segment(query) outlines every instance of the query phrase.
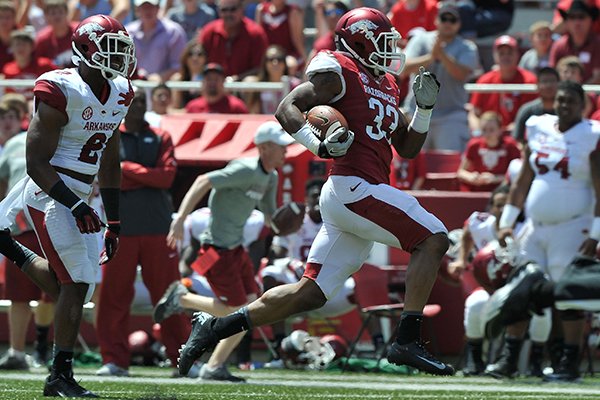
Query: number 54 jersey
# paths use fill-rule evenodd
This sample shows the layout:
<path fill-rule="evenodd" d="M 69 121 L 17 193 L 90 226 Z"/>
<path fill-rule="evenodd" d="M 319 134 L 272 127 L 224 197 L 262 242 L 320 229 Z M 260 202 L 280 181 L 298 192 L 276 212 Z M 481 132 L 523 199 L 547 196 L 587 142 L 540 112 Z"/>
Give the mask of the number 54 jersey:
<path fill-rule="evenodd" d="M 81 77 L 76 68 L 51 71 L 40 76 L 36 81 L 34 89 L 35 103 L 36 107 L 41 101 L 64 113 L 69 120 L 60 133 L 58 145 L 50 164 L 88 175 L 95 175 L 98 171 L 100 159 L 107 142 L 118 127 L 127 112 L 134 95 L 130 81 L 120 76 L 112 80 L 106 80 L 106 84 L 100 99 L 93 93 L 90 87 Z"/>
<path fill-rule="evenodd" d="M 595 121 L 585 119 L 564 132 L 558 131 L 558 116 L 546 114 L 539 116 L 532 116 L 526 121 L 527 137 L 527 143 L 531 151 L 529 162 L 535 174 L 526 202 L 526 215 L 536 222 L 548 224 L 561 223 L 580 216 L 591 213 L 594 202 L 594 196 L 591 178 L 590 153 L 600 148 L 600 124 Z"/>
<path fill-rule="evenodd" d="M 342 91 L 330 101 L 330 105 L 342 113 L 348 122 L 350 130 L 354 132 L 355 136 L 354 142 L 345 156 L 335 159 L 331 174 L 361 177 L 371 184 L 389 183 L 390 165 L 392 160 L 391 141 L 391 136 L 399 125 L 405 123 L 404 117 L 399 109 L 399 92 L 398 87 L 393 76 L 388 73 L 377 77 L 373 75 L 358 62 L 349 57 L 347 53 L 324 51 L 317 54 L 307 67 L 306 73 L 309 78 L 318 73 L 333 72 L 339 75 L 342 82 Z"/>

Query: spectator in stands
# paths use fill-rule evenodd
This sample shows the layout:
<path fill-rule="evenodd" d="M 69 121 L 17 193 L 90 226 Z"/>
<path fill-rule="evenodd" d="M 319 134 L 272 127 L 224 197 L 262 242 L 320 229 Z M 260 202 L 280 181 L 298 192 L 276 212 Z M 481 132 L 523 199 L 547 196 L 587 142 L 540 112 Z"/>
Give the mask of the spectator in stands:
<path fill-rule="evenodd" d="M 305 39 L 303 31 L 304 29 L 304 13 L 296 6 L 287 4 L 285 0 L 268 0 L 259 4 L 256 11 L 255 21 L 263 28 L 267 36 L 269 45 L 278 45 L 284 48 L 287 55 L 293 59 L 288 61 L 290 66 L 299 65 L 301 67 L 306 60 Z"/>
<path fill-rule="evenodd" d="M 135 10 L 138 20 L 127 24 L 126 28 L 133 40 L 136 48 L 137 67 L 145 72 L 148 80 L 159 82 L 167 81 L 180 68 L 179 59 L 186 44 L 186 36 L 182 27 L 168 18 L 158 18 L 159 0 L 134 0 Z"/>
<path fill-rule="evenodd" d="M 17 8 L 17 26 L 25 26 L 30 25 L 34 27 L 36 33 L 41 31 L 46 25 L 43 11 L 44 5 L 44 0 L 26 0 L 20 2 L 20 8 Z"/>
<path fill-rule="evenodd" d="M 537 21 L 530 26 L 530 36 L 531 48 L 524 53 L 521 57 L 519 64 L 520 67 L 535 73 L 541 68 L 548 67 L 549 63 L 550 49 L 552 45 L 552 28 L 549 22 L 545 21 Z"/>
<path fill-rule="evenodd" d="M 438 14 L 438 5 L 436 0 L 397 0 L 388 13 L 388 17 L 394 27 L 400 34 L 403 38 L 407 38 L 409 31 L 416 27 L 421 27 L 428 31 L 432 31 L 436 29 L 436 18 Z"/>
<path fill-rule="evenodd" d="M 328 0 L 326 1 L 317 1 L 314 6 L 315 18 L 315 23 L 317 30 L 317 36 L 313 42 L 313 46 L 308 58 L 309 62 L 320 50 L 335 50 L 335 43 L 334 39 L 335 35 L 335 28 L 339 20 L 348 10 L 347 4 L 340 0 Z"/>
<path fill-rule="evenodd" d="M 394 157 L 392 161 L 392 174 L 395 174 L 395 187 L 404 190 L 420 190 L 425 182 L 426 169 L 425 160 L 425 156 L 423 152 L 420 152 L 415 158 L 409 159 L 401 158 L 394 150 Z"/>
<path fill-rule="evenodd" d="M 176 81 L 203 81 L 203 71 L 206 64 L 206 53 L 202 45 L 194 40 L 190 42 L 189 41 L 180 57 L 180 70 L 171 77 L 171 80 Z M 189 89 L 187 90 L 173 90 L 173 104 L 175 108 L 179 109 L 184 107 L 191 100 L 200 96 L 200 90 Z"/>
<path fill-rule="evenodd" d="M 167 114 L 170 110 L 172 102 L 172 90 L 164 83 L 158 85 L 151 90 L 151 109 L 145 113 L 145 120 L 147 121 L 151 128 L 160 128 L 162 116 Z"/>
<path fill-rule="evenodd" d="M 2 0 L 0 3 L 0 70 L 8 62 L 14 60 L 10 50 L 10 36 L 13 30 L 17 29 L 16 10 L 14 2 L 7 0 Z"/>
<path fill-rule="evenodd" d="M 131 302 L 134 296 L 134 283 L 138 264 L 142 269 L 142 277 L 154 304 L 158 301 L 171 282 L 180 278 L 177 253 L 167 247 L 166 238 L 170 224 L 173 208 L 168 190 L 172 185 L 176 172 L 176 162 L 174 156 L 174 146 L 168 133 L 150 127 L 144 118 L 146 107 L 146 96 L 144 91 L 138 91 L 131 103 L 130 110 L 125 117 L 120 146 L 122 176 L 119 206 L 121 211 L 120 251 L 104 266 L 100 296 L 97 313 L 97 334 L 104 365 L 95 374 L 104 376 L 127 376 L 130 359 L 126 327 L 129 321 Z M 161 323 L 162 340 L 173 368 L 177 365 L 178 349 L 190 330 L 186 320 L 183 316 L 174 316 Z"/>
<path fill-rule="evenodd" d="M 561 81 L 572 81 L 583 85 L 584 68 L 583 64 L 577 56 L 567 56 L 562 58 L 557 62 L 556 69 L 559 74 Z M 587 92 L 585 98 L 584 116 L 586 117 L 594 112 L 596 107 L 597 97 L 595 93 L 591 92 Z"/>
<path fill-rule="evenodd" d="M 47 339 L 49 328 L 53 318 L 53 303 L 19 268 L 6 257 L 3 262 L 6 286 L 5 291 L 5 298 L 12 302 L 8 312 L 9 342 L 10 347 L 7 352 L 0 360 L 0 369 L 7 370 L 29 370 L 29 365 L 25 353 L 26 337 L 30 319 L 32 313 L 29 304 L 31 300 L 39 301 L 35 313 L 35 329 L 36 335 L 35 350 L 33 361 L 36 366 L 45 366 L 47 359 Z M 9 190 L 26 175 L 25 148 L 26 133 L 22 132 L 9 139 L 0 151 L 0 198 L 4 197 Z M 23 214 L 16 218 L 17 222 L 11 228 L 11 233 L 16 240 L 28 247 L 33 251 L 42 253 L 36 236 Z M 11 132 L 20 132 L 19 110 L 1 101 L 0 106 L 0 123 L 4 132 L 5 123 Z"/>
<path fill-rule="evenodd" d="M 242 79 L 247 75 L 256 74 L 260 66 L 261 61 L 268 44 L 267 36 L 263 28 L 243 15 L 243 0 L 219 0 L 219 19 L 211 22 L 204 27 L 200 35 L 200 40 L 207 54 L 207 62 L 221 64 L 226 76 L 235 81 Z"/>
<path fill-rule="evenodd" d="M 186 33 L 187 39 L 189 41 L 197 38 L 199 31 L 208 23 L 218 18 L 216 12 L 203 1 L 195 0 L 182 0 L 182 4 L 176 7 L 169 9 L 167 13 L 167 17 L 181 25 Z"/>
<path fill-rule="evenodd" d="M 441 93 L 433 115 L 424 148 L 429 149 L 441 149 L 463 151 L 469 137 L 468 120 L 465 108 L 468 98 L 464 85 L 478 66 L 478 51 L 474 43 L 461 37 L 458 33 L 461 25 L 460 15 L 456 6 L 448 2 L 444 2 L 439 9 L 435 23 L 438 30 L 417 35 L 410 40 L 405 50 L 406 58 L 406 65 L 402 73 L 402 77 L 410 77 L 411 83 L 421 64 L 436 76 L 441 85 Z M 411 112 L 415 111 L 416 105 L 413 93 L 410 92 L 404 102 L 405 108 Z"/>
<path fill-rule="evenodd" d="M 596 84 L 600 84 L 600 37 L 592 29 L 593 21 L 597 19 L 598 15 L 598 9 L 594 6 L 588 6 L 584 1 L 576 0 L 571 5 L 567 11 L 559 10 L 565 21 L 566 29 L 566 33 L 552 45 L 550 53 L 550 65 L 555 67 L 561 58 L 571 55 L 577 56 L 584 67 L 583 83 Z"/>
<path fill-rule="evenodd" d="M 7 93 L 2 96 L 1 101 L 3 103 L 16 108 L 20 110 L 21 120 L 21 130 L 25 132 L 28 128 L 31 115 L 31 110 L 26 98 L 22 94 L 14 93 Z"/>
<path fill-rule="evenodd" d="M 54 64 L 60 68 L 68 67 L 73 65 L 71 58 L 73 54 L 72 50 L 71 41 L 73 33 L 78 24 L 69 20 L 68 15 L 68 11 L 67 0 L 45 0 L 43 9 L 46 22 L 49 25 L 38 33 L 35 47 L 37 56 L 51 59 Z"/>
<path fill-rule="evenodd" d="M 473 0 L 471 1 L 458 1 L 457 6 L 458 4 L 463 24 L 459 33 L 468 38 L 476 38 L 496 35 L 505 31 L 509 28 L 512 22 L 514 11 L 514 0 Z"/>
<path fill-rule="evenodd" d="M 13 106 L 6 104 L 0 104 L 2 107 L 0 110 L 0 151 L 7 141 L 21 131 L 20 125 L 21 121 L 21 115 L 19 109 Z"/>
<path fill-rule="evenodd" d="M 2 69 L 2 73 L 5 79 L 35 79 L 44 73 L 53 70 L 57 68 L 50 59 L 43 57 L 38 57 L 34 51 L 35 38 L 33 30 L 24 29 L 16 30 L 11 33 L 11 49 L 13 54 L 14 60 L 5 64 Z M 29 102 L 33 99 L 33 88 L 21 87 L 6 87 L 5 92 L 9 93 L 14 92 L 23 94 Z"/>
<path fill-rule="evenodd" d="M 123 23 L 129 22 L 131 9 L 129 0 L 70 0 L 70 19 L 73 21 L 81 21 L 93 15 L 101 14 L 105 15 L 109 15 Z"/>
<path fill-rule="evenodd" d="M 552 21 L 553 31 L 558 34 L 564 34 L 566 30 L 566 26 L 564 17 L 562 16 L 561 11 L 566 12 L 570 7 L 573 1 L 574 0 L 559 0 L 554 11 L 553 17 Z M 600 0 L 587 0 L 588 5 L 593 6 L 600 9 Z M 593 25 L 593 29 L 595 32 L 600 34 L 600 20 L 596 19 Z"/>
<path fill-rule="evenodd" d="M 520 150 L 516 142 L 511 136 L 503 135 L 501 117 L 497 112 L 487 111 L 480 116 L 480 135 L 469 140 L 457 173 L 461 190 L 475 192 L 492 191 L 504 180 L 506 171 L 511 160 L 520 157 Z"/>
<path fill-rule="evenodd" d="M 494 60 L 498 67 L 484 74 L 475 83 L 482 84 L 535 84 L 537 79 L 534 73 L 518 67 L 519 53 L 517 42 L 512 36 L 504 35 L 494 40 L 493 52 Z M 496 111 L 502 116 L 503 129 L 511 129 L 516 114 L 521 105 L 536 98 L 535 94 L 520 92 L 497 92 L 495 93 L 473 93 L 470 100 L 469 123 L 471 130 L 479 130 L 479 118 L 484 111 Z"/>
<path fill-rule="evenodd" d="M 512 132 L 512 137 L 520 143 L 524 143 L 526 139 L 525 136 L 525 122 L 533 115 L 554 114 L 554 99 L 557 91 L 558 83 L 560 79 L 559 74 L 554 68 L 548 67 L 543 67 L 537 71 L 537 77 L 538 93 L 539 97 L 522 105 L 519 110 L 515 118 L 514 128 Z"/>
<path fill-rule="evenodd" d="M 214 63 L 208 63 L 203 70 L 204 79 L 200 97 L 192 100 L 184 106 L 187 113 L 215 113 L 238 114 L 244 114 L 248 113 L 248 109 L 243 101 L 235 96 L 227 93 L 224 86 L 225 78 L 225 72 L 221 65 Z"/>
<path fill-rule="evenodd" d="M 281 82 L 283 77 L 287 76 L 290 82 L 290 90 L 297 86 L 301 83 L 298 78 L 291 76 L 286 60 L 286 54 L 284 49 L 278 45 L 270 45 L 265 52 L 258 75 L 252 75 L 245 78 L 244 82 Z M 255 114 L 274 114 L 280 102 L 283 98 L 283 93 L 276 91 L 259 91 L 255 92 L 248 92 L 244 99 L 249 112 Z"/>

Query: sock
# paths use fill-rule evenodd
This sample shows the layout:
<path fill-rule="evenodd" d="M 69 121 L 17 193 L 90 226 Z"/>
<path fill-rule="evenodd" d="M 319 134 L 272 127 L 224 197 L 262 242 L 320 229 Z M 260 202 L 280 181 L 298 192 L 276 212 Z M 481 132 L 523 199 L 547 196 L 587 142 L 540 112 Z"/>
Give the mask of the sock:
<path fill-rule="evenodd" d="M 22 359 L 24 359 L 26 354 L 25 353 L 24 351 L 20 351 L 15 349 L 11 347 L 8 351 L 8 355 L 12 357 L 16 357 Z"/>
<path fill-rule="evenodd" d="M 401 319 L 397 329 L 397 335 L 396 342 L 401 345 L 409 343 L 420 339 L 421 325 L 423 318 L 423 314 L 419 312 L 403 312 L 401 315 Z"/>
<path fill-rule="evenodd" d="M 509 337 L 505 337 L 505 349 L 507 356 L 507 362 L 511 365 L 516 366 L 518 362 L 519 355 L 523 341 L 523 340 L 519 338 Z"/>
<path fill-rule="evenodd" d="M 243 307 L 235 312 L 227 316 L 215 319 L 213 326 L 213 330 L 219 340 L 221 340 L 243 331 L 248 331 L 252 326 L 248 313 L 247 307 Z"/>
<path fill-rule="evenodd" d="M 376 333 L 372 335 L 371 334 L 372 343 L 375 349 L 376 350 L 377 350 L 382 346 L 385 344 L 384 341 L 383 335 L 380 333 Z"/>
<path fill-rule="evenodd" d="M 15 240 L 11 237 L 9 232 L 7 229 L 0 232 L 0 252 L 17 265 L 21 269 L 26 266 L 38 256 L 26 247 L 22 245 Z"/>
<path fill-rule="evenodd" d="M 532 342 L 531 348 L 530 351 L 529 361 L 530 365 L 541 365 L 542 363 L 544 352 L 544 344 L 542 343 Z"/>
<path fill-rule="evenodd" d="M 535 305 L 540 309 L 541 309 L 553 306 L 554 302 L 554 290 L 555 286 L 554 282 L 548 281 L 540 281 L 542 282 L 537 282 L 532 286 L 531 297 Z"/>
<path fill-rule="evenodd" d="M 35 349 L 42 360 L 46 360 L 48 346 L 47 342 L 47 338 L 49 330 L 49 326 L 41 326 L 36 324 L 35 328 L 36 334 Z"/>
<path fill-rule="evenodd" d="M 51 372 L 52 380 L 62 374 L 67 377 L 72 376 L 73 372 L 72 371 L 73 356 L 74 354 L 73 349 L 61 349 L 55 345 L 54 348 L 54 357 Z"/>
<path fill-rule="evenodd" d="M 483 366 L 482 353 L 483 355 L 483 339 L 471 339 L 467 341 L 468 357 L 470 357 L 473 362 L 475 367 Z"/>

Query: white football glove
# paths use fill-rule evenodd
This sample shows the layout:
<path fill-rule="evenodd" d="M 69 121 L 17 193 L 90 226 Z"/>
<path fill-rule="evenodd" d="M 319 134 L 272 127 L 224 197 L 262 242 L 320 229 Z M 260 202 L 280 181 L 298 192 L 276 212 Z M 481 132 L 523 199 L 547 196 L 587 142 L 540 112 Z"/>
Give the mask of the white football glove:
<path fill-rule="evenodd" d="M 440 88 L 440 84 L 434 74 L 425 70 L 422 65 L 419 69 L 419 73 L 415 78 L 412 87 L 417 106 L 422 109 L 432 109 L 435 105 Z"/>
<path fill-rule="evenodd" d="M 354 134 L 351 130 L 346 130 L 342 125 L 336 129 L 330 134 L 326 138 L 319 146 L 318 152 L 318 156 L 322 158 L 335 158 L 339 157 L 344 156 L 353 142 L 354 138 Z M 341 142 L 339 140 L 340 137 L 346 133 L 349 135 L 345 141 Z"/>

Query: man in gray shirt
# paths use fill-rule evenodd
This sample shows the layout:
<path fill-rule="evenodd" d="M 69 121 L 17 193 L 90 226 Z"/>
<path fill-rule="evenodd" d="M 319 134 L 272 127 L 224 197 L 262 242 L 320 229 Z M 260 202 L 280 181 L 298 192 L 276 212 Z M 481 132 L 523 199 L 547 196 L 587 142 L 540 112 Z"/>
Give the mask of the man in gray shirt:
<path fill-rule="evenodd" d="M 180 24 L 186 33 L 188 41 L 196 39 L 200 30 L 209 22 L 216 19 L 217 15 L 215 11 L 201 0 L 183 0 L 181 5 L 171 9 L 167 12 L 167 17 Z"/>
<path fill-rule="evenodd" d="M 431 119 L 428 136 L 423 149 L 439 149 L 463 151 L 470 136 L 465 105 L 468 100 L 468 95 L 464 87 L 465 83 L 479 65 L 479 59 L 477 47 L 474 43 L 458 35 L 461 23 L 458 10 L 455 5 L 447 3 L 441 3 L 436 21 L 437 30 L 420 34 L 412 37 L 405 50 L 407 60 L 402 76 L 410 76 L 411 82 L 421 65 L 436 75 L 441 85 L 440 95 Z M 404 107 L 410 115 L 416 107 L 414 96 L 410 92 L 405 99 Z"/>
<path fill-rule="evenodd" d="M 209 172 L 198 177 L 186 194 L 179 208 L 177 216 L 173 221 L 167 239 L 169 244 L 174 248 L 183 237 L 183 224 L 186 216 L 192 212 L 200 200 L 210 191 L 208 205 L 211 211 L 208 227 L 201 236 L 201 247 L 197 259 L 192 266 L 195 271 L 206 277 L 217 299 L 209 299 L 211 303 L 211 311 L 221 313 L 223 317 L 258 298 L 259 290 L 254 279 L 254 268 L 247 252 L 242 245 L 244 224 L 256 206 L 264 213 L 268 224 L 275 210 L 278 176 L 276 169 L 282 167 L 285 160 L 286 146 L 295 141 L 276 121 L 268 121 L 261 125 L 254 136 L 254 140 L 259 152 L 259 157 L 232 160 L 224 169 Z M 243 381 L 243 378 L 234 377 L 226 370 L 225 361 L 244 335 L 240 333 L 224 340 L 219 343 L 208 362 L 204 364 L 200 372 L 200 378 L 214 380 Z"/>

